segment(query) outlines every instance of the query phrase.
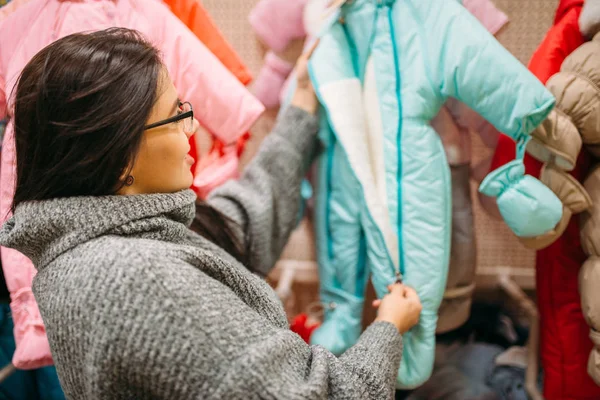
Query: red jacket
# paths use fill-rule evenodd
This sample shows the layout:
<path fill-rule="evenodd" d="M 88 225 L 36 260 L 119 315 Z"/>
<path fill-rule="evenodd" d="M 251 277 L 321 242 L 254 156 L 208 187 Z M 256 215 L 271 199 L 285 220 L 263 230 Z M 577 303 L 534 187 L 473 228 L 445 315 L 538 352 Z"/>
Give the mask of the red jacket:
<path fill-rule="evenodd" d="M 552 245 L 536 253 L 536 280 L 538 301 L 541 323 L 541 355 L 544 372 L 544 397 L 549 400 L 592 399 L 600 399 L 600 389 L 587 374 L 587 363 L 592 344 L 589 338 L 589 328 L 582 315 L 578 285 L 578 276 L 579 270 L 586 257 L 581 249 L 578 219 L 573 218 L 564 234 Z M 585 41 L 580 32 L 578 20 L 584 0 L 562 0 L 559 5 L 553 25 L 529 62 L 529 69 L 544 83 L 553 75 L 558 72 L 564 59 Z M 501 134 L 492 164 L 494 170 L 515 158 L 515 144 L 507 137 Z M 588 170 L 589 163 L 582 151 L 575 169 L 570 173 L 581 182 Z M 527 173 L 538 177 L 542 164 L 526 154 L 525 163 Z"/>

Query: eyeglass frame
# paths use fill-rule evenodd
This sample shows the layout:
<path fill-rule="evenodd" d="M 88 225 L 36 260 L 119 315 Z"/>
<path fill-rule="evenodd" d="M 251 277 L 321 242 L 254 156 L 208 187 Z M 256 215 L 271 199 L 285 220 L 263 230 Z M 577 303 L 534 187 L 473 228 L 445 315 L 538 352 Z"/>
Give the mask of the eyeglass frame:
<path fill-rule="evenodd" d="M 181 102 L 181 105 L 188 104 L 190 108 L 190 111 L 185 112 L 163 120 L 144 126 L 144 130 L 148 130 L 154 128 L 183 120 L 191 117 L 193 120 L 193 108 L 190 102 Z"/>

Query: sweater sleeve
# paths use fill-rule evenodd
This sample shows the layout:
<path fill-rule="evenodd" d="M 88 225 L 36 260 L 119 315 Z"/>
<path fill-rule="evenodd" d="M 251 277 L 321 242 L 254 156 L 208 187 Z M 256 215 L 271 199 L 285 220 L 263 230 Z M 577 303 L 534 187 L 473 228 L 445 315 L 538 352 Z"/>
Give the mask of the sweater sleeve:
<path fill-rule="evenodd" d="M 300 188 L 302 180 L 307 172 L 317 141 L 318 121 L 317 117 L 291 105 L 286 111 L 282 113 L 273 130 L 262 143 L 259 152 L 245 170 L 239 180 L 233 180 L 214 190 L 207 199 L 208 203 L 235 221 L 239 227 L 239 238 L 248 252 L 249 263 L 246 267 L 255 272 L 266 276 L 279 257 L 296 222 L 301 199 Z"/>
<path fill-rule="evenodd" d="M 322 347 L 308 345 L 299 336 L 288 329 L 284 313 L 274 294 L 273 300 L 268 298 L 272 292 L 258 276 L 249 277 L 265 287 L 253 296 L 251 301 L 261 303 L 257 308 L 250 308 L 243 298 L 245 294 L 237 294 L 225 284 L 204 274 L 191 273 L 183 279 L 174 279 L 175 273 L 185 273 L 192 268 L 180 261 L 168 266 L 155 265 L 145 270 L 143 279 L 132 280 L 128 302 L 141 302 L 145 311 L 141 313 L 137 307 L 127 307 L 121 318 L 125 323 L 111 328 L 110 345 L 124 349 L 107 353 L 106 365 L 113 371 L 119 371 L 119 381 L 136 391 L 131 396 L 164 399 L 276 399 L 288 400 L 335 399 L 380 400 L 393 398 L 396 378 L 402 351 L 402 337 L 392 324 L 385 322 L 374 323 L 363 334 L 355 345 L 338 358 Z M 223 280 L 230 266 L 216 259 L 215 265 L 202 268 L 210 274 Z M 191 297 L 185 293 L 198 293 Z"/>

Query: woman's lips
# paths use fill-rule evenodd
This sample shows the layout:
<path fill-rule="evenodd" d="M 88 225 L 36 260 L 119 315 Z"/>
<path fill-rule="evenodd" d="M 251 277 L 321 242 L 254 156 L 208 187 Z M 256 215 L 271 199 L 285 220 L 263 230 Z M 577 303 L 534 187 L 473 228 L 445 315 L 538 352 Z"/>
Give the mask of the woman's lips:
<path fill-rule="evenodd" d="M 191 165 L 193 165 L 195 163 L 195 159 L 191 156 L 188 154 L 187 156 L 186 154 L 185 161 Z"/>

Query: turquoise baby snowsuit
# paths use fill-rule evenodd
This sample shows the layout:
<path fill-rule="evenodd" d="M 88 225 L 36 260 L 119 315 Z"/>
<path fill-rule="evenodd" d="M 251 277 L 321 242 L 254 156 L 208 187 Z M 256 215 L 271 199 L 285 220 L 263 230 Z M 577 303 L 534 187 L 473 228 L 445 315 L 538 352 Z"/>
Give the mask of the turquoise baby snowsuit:
<path fill-rule="evenodd" d="M 386 287 L 400 277 L 418 292 L 424 307 L 419 324 L 404 336 L 404 354 L 398 377 L 398 388 L 417 387 L 430 376 L 433 364 L 437 313 L 445 287 L 449 260 L 451 221 L 451 194 L 449 169 L 440 139 L 429 123 L 448 97 L 455 97 L 468 105 L 523 147 L 529 134 L 548 115 L 555 100 L 539 81 L 486 31 L 475 18 L 455 0 L 353 0 L 345 3 L 331 19 L 309 64 L 310 75 L 322 108 L 321 138 L 326 150 L 321 157 L 315 217 L 320 271 L 321 298 L 326 307 L 324 322 L 310 340 L 340 354 L 357 340 L 360 333 L 365 287 L 370 274 L 379 298 L 387 292 Z M 531 177 L 523 178 L 523 171 L 513 165 L 511 171 L 496 174 L 486 187 L 494 187 L 494 195 L 503 195 L 506 214 L 531 216 L 527 233 L 548 231 L 558 222 L 562 208 L 552 193 Z M 530 195 L 550 198 L 551 213 L 536 214 L 537 203 L 523 207 Z M 522 201 L 518 207 L 512 207 L 515 199 Z"/>

